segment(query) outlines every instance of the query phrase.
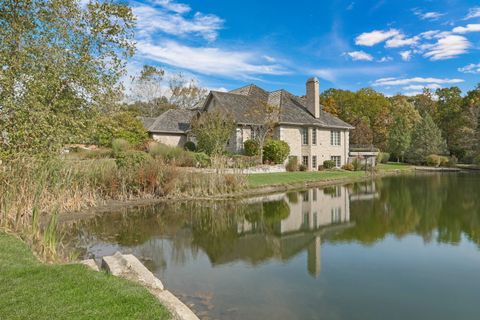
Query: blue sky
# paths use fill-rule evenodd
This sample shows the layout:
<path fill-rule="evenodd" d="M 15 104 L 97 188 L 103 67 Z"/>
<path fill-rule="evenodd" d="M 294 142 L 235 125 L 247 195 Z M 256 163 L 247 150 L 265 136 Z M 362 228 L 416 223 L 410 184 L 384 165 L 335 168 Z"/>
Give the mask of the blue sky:
<path fill-rule="evenodd" d="M 172 72 L 182 72 L 197 79 L 201 85 L 213 89 L 229 90 L 252 82 L 268 90 L 284 88 L 298 95 L 304 94 L 306 78 L 316 75 L 320 80 L 321 90 L 332 88 L 355 90 L 364 87 L 372 87 L 388 95 L 399 93 L 413 95 L 426 86 L 433 89 L 455 85 L 470 91 L 480 80 L 480 5 L 479 1 L 439 0 L 420 1 L 400 0 L 351 1 L 347 0 L 322 1 L 318 0 L 276 1 L 255 0 L 232 1 L 206 0 L 149 0 L 129 1 L 137 18 L 137 54 L 129 64 L 129 73 L 135 73 L 144 64 L 158 65 Z"/>

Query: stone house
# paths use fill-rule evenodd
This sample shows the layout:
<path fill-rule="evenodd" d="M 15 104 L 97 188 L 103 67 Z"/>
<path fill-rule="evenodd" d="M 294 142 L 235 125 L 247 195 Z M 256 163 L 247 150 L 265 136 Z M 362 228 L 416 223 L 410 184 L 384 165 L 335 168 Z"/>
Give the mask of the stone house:
<path fill-rule="evenodd" d="M 227 149 L 234 153 L 242 153 L 244 142 L 250 139 L 255 139 L 258 134 L 258 129 L 265 121 L 262 111 L 263 106 L 267 105 L 275 107 L 278 112 L 273 137 L 287 142 L 290 147 L 290 157 L 295 157 L 310 170 L 315 170 L 326 160 L 333 160 L 338 168 L 348 162 L 349 152 L 349 132 L 353 129 L 351 125 L 324 111 L 319 100 L 319 80 L 311 77 L 306 84 L 306 97 L 298 97 L 285 90 L 280 90 L 269 92 L 253 84 L 227 92 L 211 91 L 200 109 L 195 111 L 177 110 L 171 110 L 156 119 L 149 119 L 150 123 L 144 120 L 149 132 L 155 140 L 171 145 L 181 146 L 188 138 L 189 125 L 188 120 L 201 113 L 217 110 L 231 115 L 236 122 L 237 127 L 228 144 Z"/>

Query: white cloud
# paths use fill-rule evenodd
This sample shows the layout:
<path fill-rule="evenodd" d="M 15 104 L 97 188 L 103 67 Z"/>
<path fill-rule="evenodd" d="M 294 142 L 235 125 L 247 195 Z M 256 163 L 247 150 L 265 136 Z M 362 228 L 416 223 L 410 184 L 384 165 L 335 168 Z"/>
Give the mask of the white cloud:
<path fill-rule="evenodd" d="M 480 7 L 472 7 L 474 8 L 470 8 L 468 13 L 464 20 L 468 20 L 474 18 L 480 17 Z"/>
<path fill-rule="evenodd" d="M 191 11 L 191 7 L 189 5 L 181 3 L 178 3 L 174 1 L 168 0 L 154 0 L 153 3 L 159 5 L 168 10 L 171 11 L 182 14 Z"/>
<path fill-rule="evenodd" d="M 465 37 L 457 35 L 448 35 L 439 39 L 433 44 L 426 44 L 419 47 L 426 52 L 422 55 L 428 58 L 433 61 L 449 59 L 457 57 L 458 55 L 466 53 L 471 46 L 471 44 Z"/>
<path fill-rule="evenodd" d="M 272 63 L 277 61 L 276 60 L 274 57 L 268 55 L 264 55 L 263 58 L 267 61 Z"/>
<path fill-rule="evenodd" d="M 465 27 L 456 27 L 451 31 L 453 32 L 462 34 L 472 32 L 480 32 L 480 24 L 467 24 L 467 26 Z"/>
<path fill-rule="evenodd" d="M 395 48 L 405 46 L 410 46 L 416 44 L 417 44 L 420 39 L 418 36 L 407 38 L 402 34 L 399 35 L 394 37 L 388 40 L 387 41 L 385 47 L 388 48 Z"/>
<path fill-rule="evenodd" d="M 389 30 L 375 30 L 371 32 L 367 32 L 363 33 L 356 37 L 355 42 L 358 45 L 369 46 L 373 46 L 386 40 L 398 35 L 401 35 L 399 31 L 395 29 L 391 29 Z"/>
<path fill-rule="evenodd" d="M 418 35 L 421 37 L 430 40 L 434 38 L 434 37 L 440 33 L 440 31 L 438 30 L 432 30 L 424 32 Z"/>
<path fill-rule="evenodd" d="M 232 77 L 247 78 L 253 75 L 258 74 L 281 75 L 289 73 L 285 68 L 277 64 L 265 64 L 258 61 L 258 57 L 263 57 L 256 52 L 251 52 L 235 50 L 229 50 L 213 47 L 192 47 L 183 45 L 174 41 L 164 41 L 158 45 L 143 41 L 139 41 L 137 45 L 137 49 L 140 55 L 161 63 L 203 74 L 210 75 L 218 75 Z"/>
<path fill-rule="evenodd" d="M 480 74 L 480 63 L 476 64 L 470 64 L 460 68 L 458 68 L 458 71 L 463 73 Z"/>
<path fill-rule="evenodd" d="M 377 61 L 382 63 L 384 62 L 388 62 L 393 60 L 393 58 L 389 56 L 385 56 L 383 57 Z"/>
<path fill-rule="evenodd" d="M 408 51 L 402 51 L 399 53 L 403 61 L 408 61 L 410 60 L 412 55 L 412 51 L 410 50 L 406 50 Z"/>
<path fill-rule="evenodd" d="M 437 20 L 441 17 L 445 15 L 444 13 L 434 12 L 435 11 L 429 12 L 422 12 L 421 10 L 415 9 L 417 10 L 413 10 L 414 14 L 421 18 L 419 19 L 426 20 Z"/>
<path fill-rule="evenodd" d="M 429 77 L 429 78 L 418 77 L 408 78 L 398 78 L 391 77 L 387 78 L 383 78 L 375 80 L 373 84 L 375 86 L 396 86 L 416 84 L 426 84 L 447 84 L 460 83 L 465 81 L 463 79 L 433 78 Z"/>
<path fill-rule="evenodd" d="M 138 37 L 149 37 L 159 32 L 163 32 L 170 35 L 183 36 L 189 34 L 193 34 L 198 35 L 209 41 L 215 40 L 218 36 L 218 32 L 223 26 L 224 21 L 216 15 L 206 14 L 198 12 L 194 14 L 192 19 L 188 19 L 177 12 L 173 13 L 169 11 L 142 4 L 133 6 L 133 11 L 137 18 Z"/>
<path fill-rule="evenodd" d="M 385 64 L 377 65 L 379 64 L 372 66 L 359 66 L 340 68 L 330 68 L 312 69 L 304 70 L 306 74 L 315 75 L 323 79 L 333 82 L 335 82 L 339 79 L 350 77 L 352 77 L 357 81 L 359 75 L 372 76 L 381 76 L 385 74 L 398 73 L 400 70 L 400 66 L 391 64 Z"/>
<path fill-rule="evenodd" d="M 403 90 L 410 91 L 421 91 L 425 88 L 434 90 L 442 87 L 441 85 L 434 83 L 433 84 L 415 85 L 410 85 L 402 88 Z"/>
<path fill-rule="evenodd" d="M 343 54 L 347 55 L 353 59 L 351 60 L 358 61 L 371 61 L 374 59 L 373 56 L 363 51 L 354 51 L 350 52 L 347 52 Z"/>

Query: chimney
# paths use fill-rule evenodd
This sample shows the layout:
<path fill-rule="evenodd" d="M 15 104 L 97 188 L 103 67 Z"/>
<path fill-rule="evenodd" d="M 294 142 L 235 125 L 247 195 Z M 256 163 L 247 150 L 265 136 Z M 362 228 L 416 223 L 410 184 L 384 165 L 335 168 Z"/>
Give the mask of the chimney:
<path fill-rule="evenodd" d="M 319 80 L 315 77 L 308 79 L 306 85 L 306 91 L 307 107 L 309 111 L 315 118 L 319 118 L 320 116 L 320 109 L 319 84 Z"/>

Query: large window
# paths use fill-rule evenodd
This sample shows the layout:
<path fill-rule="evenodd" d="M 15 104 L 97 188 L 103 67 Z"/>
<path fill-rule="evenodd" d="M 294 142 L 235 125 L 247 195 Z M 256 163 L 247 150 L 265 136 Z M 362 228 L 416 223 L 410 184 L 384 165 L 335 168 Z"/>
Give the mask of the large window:
<path fill-rule="evenodd" d="M 331 211 L 331 222 L 333 223 L 337 223 L 341 222 L 341 208 L 339 207 L 337 208 L 332 208 Z"/>
<path fill-rule="evenodd" d="M 302 159 L 302 163 L 308 170 L 309 165 L 309 161 L 308 156 L 303 156 Z"/>
<path fill-rule="evenodd" d="M 317 168 L 317 156 L 312 156 L 312 167 L 315 171 Z"/>
<path fill-rule="evenodd" d="M 331 145 L 334 146 L 340 146 L 341 144 L 341 140 L 340 131 L 331 131 Z"/>
<path fill-rule="evenodd" d="M 341 156 L 331 156 L 331 160 L 335 162 L 335 166 L 337 167 L 341 167 Z"/>
<path fill-rule="evenodd" d="M 303 145 L 307 145 L 309 144 L 308 133 L 308 128 L 302 128 L 302 143 Z"/>
<path fill-rule="evenodd" d="M 316 145 L 317 143 L 317 130 L 316 128 L 312 128 L 312 145 Z"/>

